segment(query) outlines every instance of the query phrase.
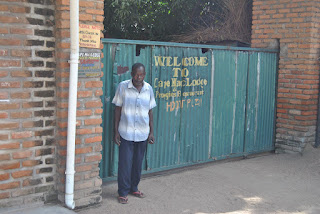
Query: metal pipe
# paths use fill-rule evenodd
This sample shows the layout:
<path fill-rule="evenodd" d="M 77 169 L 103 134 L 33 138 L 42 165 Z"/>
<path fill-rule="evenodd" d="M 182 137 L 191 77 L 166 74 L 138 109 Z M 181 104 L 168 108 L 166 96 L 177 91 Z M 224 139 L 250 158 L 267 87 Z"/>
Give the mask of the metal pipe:
<path fill-rule="evenodd" d="M 68 124 L 67 147 L 67 153 L 66 170 L 65 198 L 65 202 L 68 208 L 73 209 L 75 208 L 74 195 L 74 183 L 75 165 L 74 167 L 75 159 L 75 143 L 76 121 L 77 95 L 78 74 L 79 52 L 79 0 L 70 0 L 70 36 L 71 40 L 70 66 L 69 89 L 68 112 Z"/>

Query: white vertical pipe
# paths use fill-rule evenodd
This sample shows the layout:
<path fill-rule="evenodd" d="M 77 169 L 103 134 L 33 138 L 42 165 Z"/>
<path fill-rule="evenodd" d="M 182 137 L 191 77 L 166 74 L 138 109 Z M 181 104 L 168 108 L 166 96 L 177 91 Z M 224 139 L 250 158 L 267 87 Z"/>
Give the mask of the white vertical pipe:
<path fill-rule="evenodd" d="M 70 0 L 70 35 L 71 41 L 70 66 L 69 90 L 68 113 L 68 124 L 67 147 L 67 152 L 66 171 L 65 202 L 68 208 L 73 209 L 75 208 L 74 195 L 74 177 L 75 171 L 74 167 L 75 159 L 75 143 L 76 121 L 77 95 L 78 74 L 79 52 L 79 0 Z"/>

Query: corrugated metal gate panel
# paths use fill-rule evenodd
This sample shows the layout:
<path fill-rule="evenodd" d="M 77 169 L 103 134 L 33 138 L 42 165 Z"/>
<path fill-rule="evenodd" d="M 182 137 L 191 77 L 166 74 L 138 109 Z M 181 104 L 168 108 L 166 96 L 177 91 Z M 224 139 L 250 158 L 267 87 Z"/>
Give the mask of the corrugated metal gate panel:
<path fill-rule="evenodd" d="M 157 104 L 157 107 L 153 110 L 154 114 L 154 126 L 155 133 L 156 143 L 152 146 L 148 146 L 148 152 L 147 156 L 148 164 L 148 170 L 152 169 L 164 167 L 173 166 L 179 164 L 180 136 L 179 130 L 181 118 L 181 113 L 172 108 L 172 111 L 170 111 L 170 107 L 166 107 L 168 102 L 174 102 L 179 100 L 177 99 L 175 100 L 170 98 L 166 99 L 159 99 L 159 94 L 166 93 L 171 90 L 171 87 L 165 86 L 161 86 L 161 81 L 166 81 L 171 79 L 171 73 L 166 66 L 159 66 L 159 63 L 164 61 L 162 59 L 155 61 L 154 57 L 165 56 L 174 56 L 177 50 L 174 47 L 173 49 L 166 47 L 162 46 L 154 49 L 152 54 L 153 58 L 151 62 L 152 64 L 152 80 L 151 85 L 153 86 Z M 164 127 L 164 121 L 167 124 Z"/>
<path fill-rule="evenodd" d="M 215 158 L 228 156 L 232 154 L 238 154 L 243 152 L 245 110 L 245 106 L 247 74 L 248 53 L 236 51 L 224 50 L 214 51 L 214 59 L 215 63 L 214 72 L 213 107 L 214 108 L 213 119 L 213 130 L 212 153 L 212 157 Z"/>
<path fill-rule="evenodd" d="M 250 153 L 255 152 L 273 150 L 273 145 L 268 142 L 273 141 L 274 121 L 275 108 L 276 74 L 274 71 L 277 65 L 277 55 L 268 53 L 250 53 L 249 65 L 248 92 L 247 114 L 246 133 L 245 152 Z"/>
<path fill-rule="evenodd" d="M 275 104 L 276 66 L 277 54 L 271 51 L 243 48 L 232 48 L 183 44 L 120 40 L 104 40 L 104 86 L 105 96 L 103 120 L 104 131 L 103 146 L 103 159 L 101 163 L 101 178 L 109 179 L 117 175 L 118 147 L 112 142 L 113 132 L 113 115 L 114 107 L 111 102 L 119 82 L 131 78 L 129 70 L 134 62 L 142 62 L 146 67 L 147 74 L 146 79 L 153 87 L 156 98 L 157 106 L 154 110 L 154 124 L 156 144 L 148 146 L 144 166 L 145 172 L 153 172 L 203 162 L 256 152 L 273 150 L 273 135 Z"/>
<path fill-rule="evenodd" d="M 209 121 L 206 117 L 210 114 L 210 89 L 211 63 L 207 63 L 208 65 L 200 67 L 198 66 L 182 65 L 181 69 L 188 73 L 187 80 L 191 85 L 191 80 L 206 80 L 206 86 L 195 86 L 177 87 L 173 84 L 183 80 L 180 70 L 173 71 L 174 64 L 182 64 L 181 59 L 187 58 L 191 60 L 193 57 L 200 56 L 210 58 L 210 52 L 204 53 L 198 48 L 159 47 L 153 49 L 152 72 L 152 78 L 151 82 L 154 88 L 157 104 L 158 106 L 154 110 L 156 137 L 158 143 L 148 148 L 147 160 L 148 162 L 148 170 L 174 166 L 194 162 L 205 161 L 208 157 L 208 141 Z M 159 56 L 170 56 L 174 58 L 172 60 L 173 66 L 168 66 L 167 61 L 161 58 L 160 62 L 164 62 L 164 66 L 159 66 Z M 188 92 L 203 91 L 204 96 L 200 98 L 187 96 Z M 161 99 L 160 96 L 168 93 L 173 93 L 178 94 L 181 96 Z"/>

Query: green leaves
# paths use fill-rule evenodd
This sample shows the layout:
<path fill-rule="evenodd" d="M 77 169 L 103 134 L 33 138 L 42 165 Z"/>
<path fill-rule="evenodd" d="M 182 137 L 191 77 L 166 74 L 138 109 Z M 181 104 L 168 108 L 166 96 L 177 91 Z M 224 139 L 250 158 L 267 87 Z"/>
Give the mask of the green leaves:
<path fill-rule="evenodd" d="M 170 35 L 179 34 L 188 30 L 189 24 L 192 17 L 189 15 L 193 13 L 194 8 L 199 7 L 199 0 L 169 0 L 161 1 L 139 0 L 105 0 L 105 19 L 104 23 L 106 32 L 109 37 L 118 38 L 152 40 L 170 40 Z"/>
<path fill-rule="evenodd" d="M 202 27 L 214 27 L 215 23 L 222 23 L 225 16 L 219 15 L 227 10 L 224 9 L 224 1 L 218 0 L 165 0 L 161 1 L 143 0 L 105 0 L 105 17 L 104 24 L 107 37 L 126 39 L 153 40 L 168 41 L 172 39 L 172 35 L 177 35 L 186 34 Z"/>

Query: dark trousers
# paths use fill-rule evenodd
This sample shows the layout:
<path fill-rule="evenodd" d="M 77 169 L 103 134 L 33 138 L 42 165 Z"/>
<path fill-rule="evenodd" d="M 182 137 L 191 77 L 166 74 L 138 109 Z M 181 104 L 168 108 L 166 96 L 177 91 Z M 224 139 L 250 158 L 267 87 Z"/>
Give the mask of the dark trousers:
<path fill-rule="evenodd" d="M 134 192 L 138 191 L 138 185 L 140 181 L 142 168 L 142 163 L 144 155 L 146 149 L 147 141 L 138 142 L 128 141 L 122 138 L 121 139 L 121 143 L 119 147 L 119 152 L 118 175 L 118 192 L 119 196 L 127 196 L 129 192 Z"/>

